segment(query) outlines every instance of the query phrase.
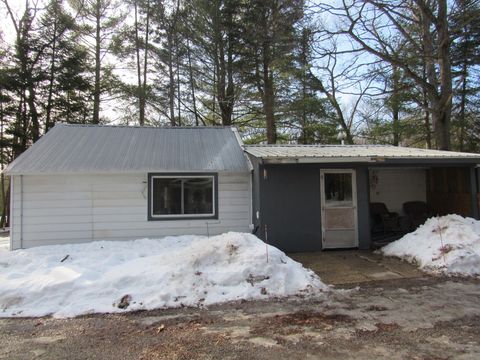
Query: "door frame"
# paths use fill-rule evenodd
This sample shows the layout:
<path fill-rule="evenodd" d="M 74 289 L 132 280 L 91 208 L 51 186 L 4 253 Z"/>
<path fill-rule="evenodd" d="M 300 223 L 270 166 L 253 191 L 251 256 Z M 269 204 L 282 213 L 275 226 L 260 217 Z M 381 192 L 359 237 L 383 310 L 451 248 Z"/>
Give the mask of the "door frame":
<path fill-rule="evenodd" d="M 324 249 L 343 248 L 341 247 L 327 247 L 324 245 L 325 233 L 325 229 L 324 224 L 326 223 L 325 214 L 325 190 L 324 175 L 327 174 L 350 173 L 352 176 L 352 199 L 354 214 L 354 220 L 355 242 L 353 247 L 359 247 L 358 213 L 357 194 L 356 169 L 347 168 L 345 169 L 320 169 L 320 188 L 321 222 L 321 238 L 322 250 Z M 342 247 L 345 248 L 351 248 L 349 247 Z"/>

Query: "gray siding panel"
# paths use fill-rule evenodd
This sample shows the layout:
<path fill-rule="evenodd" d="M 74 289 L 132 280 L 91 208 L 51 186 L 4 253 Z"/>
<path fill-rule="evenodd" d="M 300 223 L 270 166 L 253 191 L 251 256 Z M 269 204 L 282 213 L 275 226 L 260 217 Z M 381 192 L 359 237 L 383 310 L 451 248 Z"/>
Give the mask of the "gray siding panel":
<path fill-rule="evenodd" d="M 23 202 L 20 193 L 20 176 L 13 176 L 14 184 L 12 217 L 13 223 L 11 235 L 14 249 L 45 245 L 85 242 L 95 240 L 129 240 L 146 237 L 158 238 L 170 235 L 183 235 L 187 234 L 212 235 L 232 231 L 250 232 L 251 214 L 250 173 L 218 173 L 218 219 L 208 220 L 191 220 L 147 221 L 147 193 L 146 184 L 147 174 L 71 175 L 52 176 L 48 175 L 23 175 Z"/>

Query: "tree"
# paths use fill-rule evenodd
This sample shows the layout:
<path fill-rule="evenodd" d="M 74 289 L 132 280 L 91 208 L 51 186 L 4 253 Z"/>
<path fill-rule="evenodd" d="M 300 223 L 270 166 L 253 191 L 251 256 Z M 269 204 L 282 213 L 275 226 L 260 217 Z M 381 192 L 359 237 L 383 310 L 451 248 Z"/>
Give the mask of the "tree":
<path fill-rule="evenodd" d="M 293 50 L 296 45 L 297 38 L 296 33 L 296 26 L 303 14 L 303 1 L 297 0 L 251 0 L 243 3 L 242 16 L 241 44 L 242 48 L 240 53 L 242 78 L 244 82 L 255 88 L 262 105 L 265 118 L 267 143 L 273 144 L 277 142 L 276 110 L 279 106 L 276 102 L 282 80 L 289 77 L 284 75 L 289 72 L 293 59 Z"/>
<path fill-rule="evenodd" d="M 152 4 L 159 6 L 154 0 L 130 0 L 127 4 L 133 14 L 133 24 L 128 23 L 121 29 L 116 32 L 113 37 L 112 51 L 117 56 L 120 61 L 129 61 L 130 70 L 136 74 L 136 85 L 123 80 L 121 91 L 127 99 L 131 98 L 135 99 L 136 103 L 137 111 L 135 116 L 140 126 L 144 125 L 146 121 L 145 117 L 147 104 L 149 87 L 147 83 L 148 74 L 152 72 L 150 57 L 152 50 L 152 46 L 150 43 L 150 20 L 154 10 Z M 157 12 L 162 10 L 157 9 Z"/>
<path fill-rule="evenodd" d="M 323 40 L 321 44 L 315 44 L 314 49 L 316 65 L 309 75 L 315 89 L 324 95 L 334 113 L 334 117 L 338 127 L 345 135 L 345 139 L 348 144 L 354 144 L 354 126 L 357 119 L 360 105 L 366 96 L 370 96 L 371 85 L 377 75 L 374 73 L 366 74 L 364 69 L 367 69 L 368 64 L 364 62 L 360 61 L 360 56 L 354 52 L 348 51 L 343 51 L 339 49 L 338 39 L 331 37 L 323 38 L 324 34 L 320 31 Z"/>
<path fill-rule="evenodd" d="M 93 112 L 92 123 L 97 124 L 100 122 L 101 97 L 103 93 L 111 90 L 112 73 L 110 65 L 106 65 L 106 55 L 111 52 L 112 40 L 112 35 L 126 15 L 120 11 L 120 3 L 116 0 L 70 0 L 72 7 L 81 15 L 83 23 L 82 32 L 85 39 L 85 44 L 89 44 L 89 51 L 94 59 Z"/>
<path fill-rule="evenodd" d="M 157 108 L 172 126 L 182 125 L 181 104 L 181 60 L 184 56 L 180 36 L 180 23 L 183 13 L 180 0 L 176 0 L 169 4 L 169 11 L 164 7 L 156 6 L 157 11 L 153 14 L 151 19 L 152 31 L 154 35 L 153 42 L 155 46 L 153 53 L 155 65 L 157 69 L 157 80 L 154 88 L 156 92 L 156 97 L 159 103 Z M 169 111 L 164 111 L 165 107 Z"/>
<path fill-rule="evenodd" d="M 45 12 L 40 19 L 37 40 L 40 44 L 44 44 L 44 52 L 40 66 L 43 72 L 48 74 L 45 80 L 39 87 L 39 92 L 43 91 L 42 98 L 46 99 L 43 103 L 45 118 L 45 132 L 51 128 L 56 121 L 77 122 L 85 122 L 88 117 L 91 87 L 87 77 L 89 63 L 88 54 L 84 46 L 79 43 L 79 34 L 77 25 L 74 18 L 65 11 L 62 0 L 52 0 L 47 4 Z"/>
<path fill-rule="evenodd" d="M 455 89 L 454 107 L 455 121 L 453 122 L 454 130 L 454 146 L 460 151 L 478 151 L 478 147 L 474 145 L 478 141 L 476 131 L 480 123 L 480 113 L 475 103 L 480 93 L 480 86 L 478 66 L 480 65 L 480 3 L 476 0 L 456 0 L 456 6 L 452 12 L 451 21 L 454 31 L 453 35 L 455 39 L 452 48 L 452 60 Z"/>
<path fill-rule="evenodd" d="M 335 15 L 340 25 L 340 29 L 330 29 L 329 34 L 345 35 L 355 43 L 354 51 L 362 51 L 367 52 L 399 69 L 418 86 L 424 91 L 428 99 L 428 109 L 432 116 L 437 148 L 442 149 L 450 149 L 450 125 L 453 93 L 452 86 L 451 53 L 451 39 L 448 15 L 448 0 L 392 0 L 388 1 L 374 0 L 352 0 L 342 2 L 341 6 L 329 5 L 322 5 L 321 9 Z M 395 40 L 407 44 L 412 51 L 397 54 L 390 51 Z M 425 66 L 424 74 L 418 67 L 418 54 L 422 55 Z"/>
<path fill-rule="evenodd" d="M 334 141 L 337 135 L 337 124 L 332 106 L 327 99 L 320 97 L 324 94 L 319 93 L 318 84 L 318 80 L 311 72 L 313 67 L 314 59 L 311 47 L 313 39 L 313 30 L 308 27 L 304 27 L 299 31 L 300 35 L 298 45 L 295 50 L 295 60 L 293 74 L 293 78 L 289 88 L 289 95 L 290 101 L 286 101 L 285 112 L 289 118 L 284 125 L 294 129 L 293 140 L 303 144 L 326 143 Z"/>

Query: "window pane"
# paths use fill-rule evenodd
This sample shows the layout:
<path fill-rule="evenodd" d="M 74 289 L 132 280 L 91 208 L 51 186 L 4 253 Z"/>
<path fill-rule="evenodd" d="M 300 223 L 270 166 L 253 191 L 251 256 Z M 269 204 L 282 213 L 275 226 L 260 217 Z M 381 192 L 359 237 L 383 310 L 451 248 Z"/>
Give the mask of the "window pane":
<path fill-rule="evenodd" d="M 196 178 L 194 179 L 184 179 L 184 214 L 213 214 L 213 178 Z"/>
<path fill-rule="evenodd" d="M 153 178 L 153 186 L 152 207 L 153 215 L 169 215 L 182 214 L 181 197 L 181 179 L 163 178 Z"/>
<path fill-rule="evenodd" d="M 324 178 L 325 192 L 325 204 L 330 207 L 334 207 L 353 206 L 352 195 L 352 174 L 348 173 L 340 173 L 336 174 L 332 173 L 326 173 Z"/>

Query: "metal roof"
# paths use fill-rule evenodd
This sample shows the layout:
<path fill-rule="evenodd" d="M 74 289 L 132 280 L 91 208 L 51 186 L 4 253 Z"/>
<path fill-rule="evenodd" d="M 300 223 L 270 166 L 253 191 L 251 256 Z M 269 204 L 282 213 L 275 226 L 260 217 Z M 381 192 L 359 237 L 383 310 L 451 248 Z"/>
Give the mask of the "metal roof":
<path fill-rule="evenodd" d="M 235 128 L 226 127 L 141 127 L 58 124 L 7 167 L 6 172 L 13 175 L 28 174 L 81 173 L 161 172 L 181 172 L 198 171 L 239 172 L 248 171 L 248 163 Z"/>
<path fill-rule="evenodd" d="M 255 157 L 272 162 L 370 162 L 390 160 L 404 160 L 413 159 L 438 160 L 442 159 L 447 160 L 461 160 L 470 161 L 473 163 L 480 163 L 480 154 L 413 148 L 379 145 L 247 145 L 244 150 L 249 154 Z"/>

